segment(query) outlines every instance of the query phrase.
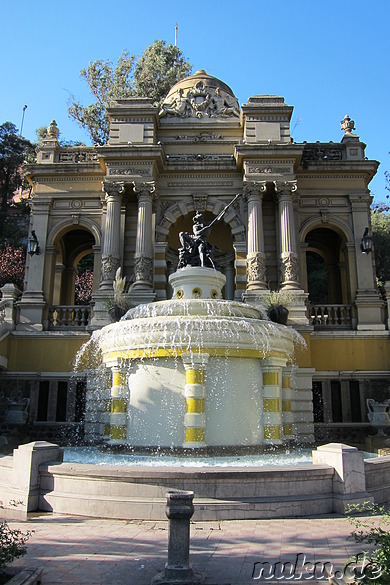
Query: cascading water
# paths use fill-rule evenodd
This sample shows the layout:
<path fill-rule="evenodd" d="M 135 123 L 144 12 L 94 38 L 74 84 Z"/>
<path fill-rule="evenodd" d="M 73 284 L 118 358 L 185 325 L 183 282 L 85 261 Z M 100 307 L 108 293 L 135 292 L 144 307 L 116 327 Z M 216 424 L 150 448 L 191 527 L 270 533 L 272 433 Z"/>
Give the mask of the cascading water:
<path fill-rule="evenodd" d="M 169 278 L 173 289 L 173 300 L 138 306 L 127 313 L 120 322 L 109 325 L 94 333 L 77 358 L 79 362 L 95 368 L 102 363 L 104 368 L 97 369 L 89 384 L 87 411 L 97 411 L 94 433 L 112 445 L 124 445 L 134 448 L 234 448 L 284 444 L 293 440 L 293 422 L 291 373 L 295 334 L 291 329 L 265 320 L 261 311 L 252 305 L 220 299 L 225 276 L 212 269 L 201 267 L 184 267 Z M 92 390 L 100 378 L 100 393 Z"/>

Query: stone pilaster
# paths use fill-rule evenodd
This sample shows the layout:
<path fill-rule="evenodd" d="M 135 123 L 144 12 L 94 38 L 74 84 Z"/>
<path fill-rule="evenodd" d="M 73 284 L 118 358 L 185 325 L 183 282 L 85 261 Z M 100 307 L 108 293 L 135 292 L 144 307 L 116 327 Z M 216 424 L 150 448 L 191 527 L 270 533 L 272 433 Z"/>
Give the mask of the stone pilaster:
<path fill-rule="evenodd" d="M 101 263 L 101 281 L 100 290 L 112 290 L 112 284 L 117 270 L 120 265 L 121 254 L 120 245 L 121 200 L 125 188 L 123 182 L 114 182 L 104 181 L 103 188 L 106 194 L 106 202 L 107 208 L 104 237 L 103 248 Z"/>
<path fill-rule="evenodd" d="M 184 354 L 181 356 L 186 372 L 186 383 L 185 387 L 186 407 L 186 411 L 184 423 L 185 425 L 185 440 L 183 446 L 192 448 L 205 446 L 206 417 L 205 412 L 205 369 L 209 358 L 208 354 L 195 355 L 189 354 Z"/>
<path fill-rule="evenodd" d="M 365 254 L 361 252 L 360 243 L 366 227 L 369 227 L 371 197 L 368 190 L 348 195 L 351 207 L 355 242 L 354 242 L 356 273 L 357 278 L 355 302 L 357 313 L 357 330 L 381 330 L 385 329 L 382 312 L 383 310 L 383 304 L 379 296 L 376 285 L 373 253 Z"/>
<path fill-rule="evenodd" d="M 26 270 L 26 279 L 27 285 L 19 304 L 20 313 L 17 328 L 18 330 L 43 331 L 44 311 L 46 305 L 46 301 L 44 293 L 44 273 L 46 257 L 46 242 L 48 229 L 49 215 L 52 204 L 52 197 L 39 196 L 41 197 L 32 199 L 32 215 L 30 221 L 30 230 L 34 229 L 39 242 L 39 253 L 32 256 L 27 255 Z"/>
<path fill-rule="evenodd" d="M 292 197 L 296 190 L 296 181 L 289 181 L 283 182 L 275 181 L 274 184 L 278 199 L 279 207 L 280 235 L 280 259 L 279 263 L 280 275 L 280 284 L 282 288 L 300 289 L 298 270 L 298 255 L 296 247 L 296 241 L 293 202 Z"/>
<path fill-rule="evenodd" d="M 247 200 L 248 208 L 248 229 L 247 252 L 247 291 L 253 291 L 266 288 L 266 275 L 264 245 L 263 216 L 262 218 L 262 199 L 267 187 L 265 182 L 259 182 L 249 183 L 244 184 L 244 195 Z"/>

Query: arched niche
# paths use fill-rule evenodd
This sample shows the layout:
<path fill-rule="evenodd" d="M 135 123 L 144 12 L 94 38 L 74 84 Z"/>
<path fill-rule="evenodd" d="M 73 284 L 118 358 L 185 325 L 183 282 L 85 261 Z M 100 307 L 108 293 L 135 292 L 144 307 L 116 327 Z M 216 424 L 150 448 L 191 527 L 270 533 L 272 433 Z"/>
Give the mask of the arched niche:
<path fill-rule="evenodd" d="M 90 221 L 79 222 L 78 224 L 73 224 L 68 221 L 56 226 L 49 235 L 48 240 L 48 249 L 52 251 L 52 257 L 50 265 L 48 268 L 50 281 L 49 294 L 50 303 L 56 305 L 73 305 L 75 301 L 75 281 L 77 273 L 77 266 L 82 259 L 89 254 L 94 254 L 93 270 L 94 272 L 94 291 L 98 286 L 99 261 L 100 257 L 98 253 L 100 249 L 100 230 Z"/>

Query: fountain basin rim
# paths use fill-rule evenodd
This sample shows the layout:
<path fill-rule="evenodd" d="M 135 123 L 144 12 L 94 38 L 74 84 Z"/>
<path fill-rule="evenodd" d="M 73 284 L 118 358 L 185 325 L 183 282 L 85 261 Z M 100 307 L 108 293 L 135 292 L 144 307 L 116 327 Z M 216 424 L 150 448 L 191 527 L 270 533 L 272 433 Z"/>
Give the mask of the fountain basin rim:
<path fill-rule="evenodd" d="M 103 362 L 110 361 L 114 359 L 135 359 L 174 358 L 189 354 L 196 356 L 206 354 L 211 357 L 242 358 L 254 359 L 279 358 L 284 360 L 291 357 L 290 352 L 286 351 L 267 351 L 259 349 L 241 348 L 223 348 L 209 347 L 205 343 L 200 350 L 198 347 L 192 349 L 187 347 L 177 348 L 171 348 L 168 343 L 166 348 L 165 346 L 156 349 L 151 348 L 146 345 L 137 349 L 130 349 L 102 350 L 103 358 Z"/>
<path fill-rule="evenodd" d="M 131 466 L 99 465 L 94 464 L 66 462 L 62 463 L 49 463 L 41 464 L 40 469 L 55 473 L 56 475 L 101 478 L 114 481 L 120 480 L 124 482 L 134 479 L 188 479 L 200 479 L 204 478 L 210 480 L 217 478 L 233 479 L 237 477 L 238 482 L 244 479 L 259 479 L 263 477 L 279 479 L 281 481 L 288 481 L 295 477 L 301 477 L 305 471 L 309 471 L 313 475 L 325 475 L 333 476 L 335 468 L 326 464 L 280 465 L 267 465 L 256 467 L 206 467 L 188 467 L 184 468 L 172 467 Z"/>

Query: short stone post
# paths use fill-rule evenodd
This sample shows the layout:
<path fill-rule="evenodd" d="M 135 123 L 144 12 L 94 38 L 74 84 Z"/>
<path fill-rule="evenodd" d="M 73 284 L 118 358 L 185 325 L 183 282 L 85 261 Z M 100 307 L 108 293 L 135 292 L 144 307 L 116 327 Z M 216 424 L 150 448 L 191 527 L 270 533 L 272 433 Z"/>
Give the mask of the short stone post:
<path fill-rule="evenodd" d="M 335 471 L 333 478 L 333 511 L 337 513 L 344 514 L 347 512 L 350 505 L 369 503 L 373 503 L 373 497 L 366 490 L 364 459 L 363 453 L 354 447 L 343 444 L 335 443 L 331 443 L 318 447 L 312 454 L 313 464 L 326 464 L 332 466 Z"/>
<path fill-rule="evenodd" d="M 168 537 L 168 561 L 163 572 L 156 575 L 152 580 L 152 585 L 198 585 L 204 581 L 202 575 L 194 573 L 189 562 L 190 520 L 194 511 L 193 501 L 194 493 L 191 491 L 169 491 L 166 495 L 167 499 L 166 514 L 169 520 Z"/>

